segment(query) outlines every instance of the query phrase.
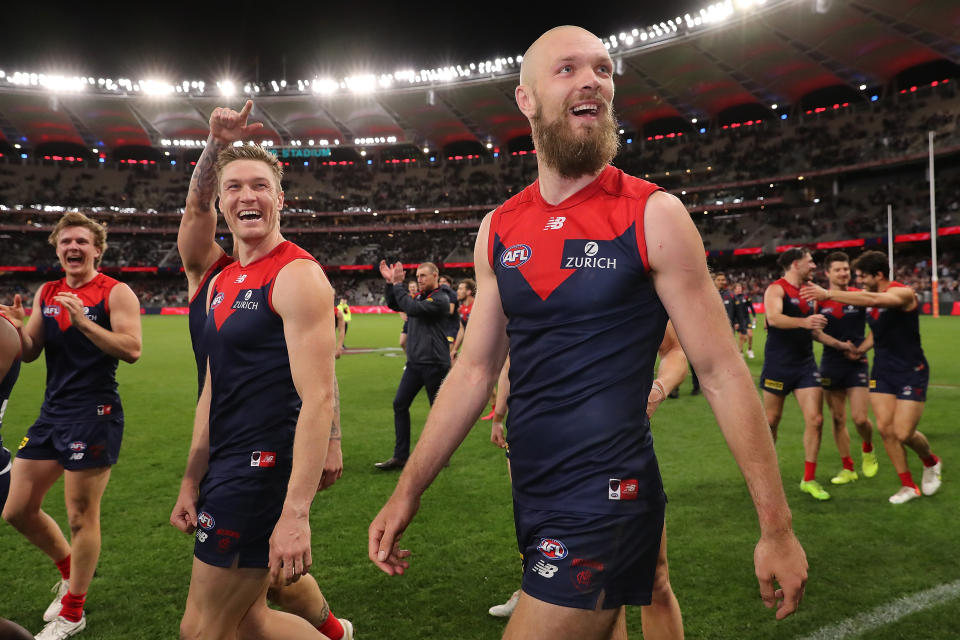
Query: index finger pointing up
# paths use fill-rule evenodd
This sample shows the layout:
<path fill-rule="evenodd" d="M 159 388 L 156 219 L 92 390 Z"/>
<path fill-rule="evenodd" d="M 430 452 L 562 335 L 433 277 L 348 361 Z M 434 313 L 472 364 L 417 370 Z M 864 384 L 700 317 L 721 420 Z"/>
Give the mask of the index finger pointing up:
<path fill-rule="evenodd" d="M 241 122 L 245 124 L 248 117 L 251 112 L 253 105 L 252 100 L 247 100 L 244 106 L 240 111 L 239 115 Z"/>

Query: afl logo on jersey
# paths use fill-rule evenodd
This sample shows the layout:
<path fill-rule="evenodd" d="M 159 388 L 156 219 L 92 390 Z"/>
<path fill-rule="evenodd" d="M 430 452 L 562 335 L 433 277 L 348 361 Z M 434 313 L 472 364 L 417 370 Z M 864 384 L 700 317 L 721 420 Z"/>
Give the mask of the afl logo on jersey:
<path fill-rule="evenodd" d="M 212 515 L 204 511 L 198 514 L 197 519 L 199 526 L 206 530 L 209 530 L 213 528 L 215 524 L 215 521 Z"/>
<path fill-rule="evenodd" d="M 529 261 L 532 256 L 532 250 L 527 244 L 517 244 L 506 249 L 501 256 L 500 261 L 501 265 L 506 268 L 517 268 Z"/>
<path fill-rule="evenodd" d="M 210 308 L 213 309 L 217 308 L 224 300 L 224 296 L 223 292 L 218 292 L 212 301 Z"/>
<path fill-rule="evenodd" d="M 561 559 L 567 556 L 567 549 L 561 541 L 551 538 L 542 538 L 538 546 L 537 550 L 548 559 L 557 560 Z"/>
<path fill-rule="evenodd" d="M 60 307 L 55 305 L 51 305 L 43 307 L 43 315 L 47 317 L 54 317 L 59 316 L 60 312 Z"/>

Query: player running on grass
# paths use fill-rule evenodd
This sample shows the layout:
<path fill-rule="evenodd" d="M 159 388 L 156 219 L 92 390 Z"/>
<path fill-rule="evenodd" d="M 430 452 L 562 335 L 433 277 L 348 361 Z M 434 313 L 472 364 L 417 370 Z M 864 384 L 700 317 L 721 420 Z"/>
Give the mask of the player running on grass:
<path fill-rule="evenodd" d="M 56 597 L 42 616 L 48 623 L 37 637 L 46 640 L 65 638 L 80 632 L 87 626 L 84 605 L 101 550 L 100 503 L 120 451 L 124 425 L 123 409 L 117 390 L 116 371 L 119 359 L 131 363 L 139 359 L 142 347 L 139 300 L 128 286 L 97 271 L 107 244 L 105 227 L 79 213 L 64 214 L 49 237 L 66 277 L 43 285 L 35 295 L 32 313 L 28 322 L 19 295 L 12 306 L 0 305 L 1 311 L 21 330 L 23 362 L 31 362 L 45 351 L 47 368 L 46 391 L 39 418 L 27 431 L 13 464 L 10 491 L 2 516 L 55 563 L 61 575 Z M 57 523 L 41 507 L 45 495 L 62 474 L 64 478 L 64 493 L 72 540 L 68 542 Z"/>

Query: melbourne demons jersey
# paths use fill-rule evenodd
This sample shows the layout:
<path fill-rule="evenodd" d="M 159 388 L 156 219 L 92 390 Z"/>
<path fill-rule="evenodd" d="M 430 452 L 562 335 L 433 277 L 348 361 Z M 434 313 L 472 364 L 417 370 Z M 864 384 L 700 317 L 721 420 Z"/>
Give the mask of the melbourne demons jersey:
<path fill-rule="evenodd" d="M 765 348 L 765 360 L 778 367 L 788 366 L 792 364 L 805 364 L 813 360 L 812 333 L 809 329 L 799 328 L 786 329 L 773 327 L 767 321 L 766 328 L 768 333 Z M 784 291 L 782 307 L 783 314 L 789 317 L 800 318 L 809 316 L 814 313 L 813 307 L 800 297 L 798 288 L 794 286 L 784 278 L 780 278 L 770 285 L 780 285 Z"/>
<path fill-rule="evenodd" d="M 109 300 L 112 289 L 120 282 L 99 272 L 91 281 L 78 288 L 71 288 L 64 279 L 43 284 L 40 298 L 40 310 L 43 315 L 44 349 L 47 369 L 45 396 L 40 415 L 42 420 L 54 422 L 95 420 L 99 416 L 115 415 L 122 412 L 115 374 L 118 364 L 117 358 L 106 354 L 72 324 L 69 312 L 54 299 L 60 292 L 69 292 L 77 295 L 84 304 L 84 314 L 90 320 L 107 330 L 111 330 Z"/>
<path fill-rule="evenodd" d="M 273 308 L 272 295 L 277 273 L 292 261 L 302 259 L 315 261 L 312 255 L 286 240 L 264 257 L 245 266 L 236 261 L 226 266 L 211 286 L 211 299 L 203 334 L 203 346 L 209 359 L 211 382 L 211 401 L 209 423 L 209 476 L 257 475 L 274 472 L 287 475 L 291 467 L 294 433 L 302 402 L 293 383 L 282 320 Z"/>
<path fill-rule="evenodd" d="M 849 341 L 856 346 L 860 345 L 865 338 L 866 313 L 864 308 L 851 305 L 847 305 L 831 300 L 819 302 L 818 311 L 826 317 L 827 324 L 823 331 L 828 335 L 842 342 Z M 855 365 L 855 362 L 845 357 L 842 352 L 825 345 L 823 351 L 821 364 L 848 365 Z M 847 291 L 857 292 L 861 290 L 853 287 L 847 287 Z M 867 361 L 865 355 L 860 362 L 864 363 Z"/>
<path fill-rule="evenodd" d="M 643 224 L 647 198 L 660 188 L 608 166 L 595 181 L 557 206 L 544 202 L 537 181 L 493 212 L 490 222 L 488 258 L 496 276 L 502 305 L 508 320 L 511 382 L 509 440 L 515 502 L 529 508 L 594 513 L 621 513 L 658 507 L 665 502 L 646 412 L 646 401 L 652 383 L 654 363 L 668 317 L 653 287 L 646 255 Z"/>
<path fill-rule="evenodd" d="M 459 308 L 459 312 L 460 322 L 463 327 L 466 327 L 469 321 L 469 318 L 472 311 L 473 303 L 469 304 L 460 304 Z"/>
<path fill-rule="evenodd" d="M 874 367 L 889 371 L 921 371 L 928 366 L 921 344 L 919 328 L 919 304 L 914 310 L 907 312 L 900 309 L 867 307 L 866 317 L 874 337 Z M 898 282 L 890 282 L 889 288 L 907 286 Z"/>
<path fill-rule="evenodd" d="M 211 281 L 228 265 L 234 261 L 232 257 L 224 254 L 210 267 L 204 275 L 188 306 L 188 321 L 191 340 L 197 366 L 198 378 L 198 397 L 202 389 L 206 371 L 206 354 L 203 349 L 202 336 L 207 314 L 206 309 L 208 289 Z"/>
<path fill-rule="evenodd" d="M 20 371 L 21 359 L 19 354 L 11 365 L 4 377 L 0 382 L 0 429 L 2 429 L 2 422 L 7 406 L 8 400 Z M 3 447 L 2 434 L 0 432 L 0 473 L 4 472 L 10 463 L 11 454 Z M 4 315 L 0 313 L 0 322 L 9 322 L 9 319 Z"/>

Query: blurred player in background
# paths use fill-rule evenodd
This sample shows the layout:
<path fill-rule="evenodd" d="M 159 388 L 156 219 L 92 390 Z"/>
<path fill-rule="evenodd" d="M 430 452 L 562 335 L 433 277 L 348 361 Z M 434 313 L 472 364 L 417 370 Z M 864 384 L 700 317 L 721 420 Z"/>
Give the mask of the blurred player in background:
<path fill-rule="evenodd" d="M 874 477 L 878 471 L 878 462 L 872 446 L 872 426 L 868 413 L 869 398 L 868 387 L 868 363 L 865 355 L 852 354 L 848 351 L 839 351 L 829 346 L 824 346 L 820 367 L 821 385 L 832 416 L 834 438 L 841 457 L 842 470 L 830 480 L 834 485 L 847 484 L 858 479 L 850 449 L 850 436 L 846 426 L 846 405 L 849 400 L 852 421 L 862 441 L 862 472 L 865 477 Z M 819 302 L 819 310 L 828 321 L 822 332 L 838 340 L 860 346 L 865 338 L 866 313 L 864 308 L 829 300 Z M 833 252 L 825 258 L 825 271 L 831 291 L 859 291 L 848 286 L 851 278 L 849 257 L 843 252 Z"/>
<path fill-rule="evenodd" d="M 901 489 L 888 498 L 892 504 L 902 504 L 922 495 L 934 495 L 941 486 L 941 460 L 932 451 L 928 440 L 917 428 L 924 409 L 929 378 L 929 367 L 922 348 L 919 327 L 919 302 L 913 289 L 887 278 L 888 263 L 885 254 L 868 250 L 854 261 L 853 266 L 864 291 L 826 290 L 812 283 L 803 288 L 801 295 L 808 301 L 834 301 L 842 304 L 866 307 L 871 333 L 856 351 L 861 355 L 872 347 L 875 353 L 870 380 L 870 399 L 885 448 L 901 481 Z M 916 486 L 907 462 L 905 446 L 915 451 L 923 463 L 921 487 Z"/>
<path fill-rule="evenodd" d="M 37 637 L 45 640 L 68 637 L 85 629 L 84 602 L 97 565 L 101 546 L 100 503 L 121 447 L 124 424 L 123 408 L 117 390 L 116 372 L 119 360 L 131 363 L 138 361 L 142 349 L 139 301 L 129 286 L 96 271 L 107 247 L 105 227 L 79 213 L 64 214 L 49 237 L 66 277 L 40 286 L 35 296 L 32 313 L 28 322 L 19 295 L 12 306 L 0 305 L 0 310 L 21 332 L 23 362 L 31 362 L 45 351 L 47 368 L 46 391 L 40 415 L 24 437 L 12 468 L 11 489 L 2 516 L 55 563 L 62 579 L 55 587 L 57 595 L 42 617 L 48 623 Z M 55 520 L 40 508 L 44 497 L 62 474 L 71 539 L 69 543 Z"/>
<path fill-rule="evenodd" d="M 261 123 L 247 123 L 253 103 L 248 100 L 240 112 L 227 108 L 217 108 L 211 113 L 209 137 L 203 151 L 194 168 L 178 233 L 178 248 L 188 283 L 190 333 L 198 372 L 198 397 L 202 389 L 207 359 L 201 338 L 207 315 L 206 303 L 210 282 L 228 265 L 234 261 L 216 242 L 217 211 L 215 207 L 217 187 L 215 164 L 218 154 L 261 128 Z M 287 611 L 303 617 L 334 640 L 342 639 L 343 631 L 338 635 L 337 625 L 349 628 L 349 620 L 338 621 L 332 612 L 313 575 L 308 574 L 289 586 L 272 585 L 268 593 L 269 599 Z M 331 486 L 342 474 L 341 434 L 338 409 L 334 417 L 321 489 Z M 337 323 L 338 356 L 341 351 L 346 329 L 346 323 Z"/>
<path fill-rule="evenodd" d="M 733 305 L 734 329 L 737 333 L 738 347 L 742 353 L 745 342 L 747 349 L 746 354 L 749 359 L 755 358 L 752 348 L 753 342 L 753 318 L 755 318 L 755 313 L 752 302 L 748 296 L 744 294 L 744 290 L 742 284 L 738 283 L 734 285 L 733 294 Z"/>
<path fill-rule="evenodd" d="M 445 381 L 416 448 L 391 497 L 369 527 L 368 557 L 391 576 L 406 571 L 410 552 L 399 548 L 398 541 L 418 510 L 421 496 L 475 422 L 510 350 L 511 358 L 511 461 L 518 545 L 524 555 L 523 591 L 503 637 L 513 640 L 603 639 L 613 632 L 622 605 L 650 605 L 663 528 L 664 498 L 645 411 L 656 357 L 669 314 L 685 351 L 700 372 L 702 387 L 746 480 L 762 529 L 754 561 L 763 599 L 782 619 L 798 607 L 807 570 L 804 552 L 794 536 L 773 445 L 751 377 L 732 340 L 717 340 L 729 325 L 706 268 L 704 247 L 684 205 L 670 195 L 609 165 L 618 148 L 617 124 L 612 111 L 614 64 L 597 36 L 569 25 L 546 32 L 524 54 L 516 102 L 532 125 L 539 179 L 484 218 L 475 249 L 478 293 L 461 356 Z"/>
<path fill-rule="evenodd" d="M 780 255 L 778 263 L 784 271 L 783 276 L 767 287 L 764 297 L 767 331 L 764 362 L 760 380 L 766 417 L 775 440 L 786 396 L 792 392 L 800 407 L 804 422 L 804 474 L 799 489 L 818 500 L 828 500 L 831 496 L 816 480 L 816 465 L 822 437 L 822 391 L 819 371 L 814 356 L 812 343 L 813 338 L 839 351 L 849 352 L 855 349 L 851 343 L 843 342 L 822 333 L 827 319 L 799 296 L 799 287 L 811 279 L 816 265 L 809 251 L 798 248 L 791 248 Z"/>
<path fill-rule="evenodd" d="M 19 375 L 21 360 L 21 342 L 19 334 L 16 328 L 6 315 L 0 313 L 0 430 L 2 430 L 2 423 L 7 407 L 10 395 Z M 2 512 L 9 491 L 12 461 L 11 453 L 3 446 L 2 433 L 0 433 L 0 512 Z"/>
<path fill-rule="evenodd" d="M 476 282 L 470 278 L 466 278 L 458 284 L 457 293 L 457 297 L 459 304 L 459 328 L 454 347 L 454 354 L 459 353 L 466 327 L 468 323 L 476 293 Z"/>

